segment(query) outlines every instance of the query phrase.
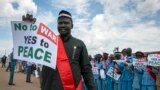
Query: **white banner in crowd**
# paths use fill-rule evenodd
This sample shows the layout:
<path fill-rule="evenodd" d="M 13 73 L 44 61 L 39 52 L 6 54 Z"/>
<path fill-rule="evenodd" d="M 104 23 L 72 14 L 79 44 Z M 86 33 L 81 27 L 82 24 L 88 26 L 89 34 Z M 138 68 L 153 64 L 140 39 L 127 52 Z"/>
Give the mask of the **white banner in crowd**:
<path fill-rule="evenodd" d="M 92 67 L 92 71 L 94 75 L 98 75 L 99 74 L 98 67 Z"/>
<path fill-rule="evenodd" d="M 155 66 L 160 66 L 160 54 L 149 54 L 148 57 L 148 65 Z"/>
<path fill-rule="evenodd" d="M 117 63 L 125 62 L 125 60 L 112 60 Z"/>
<path fill-rule="evenodd" d="M 55 69 L 56 65 L 57 53 L 57 47 L 58 39 L 54 32 L 45 25 L 43 23 L 33 24 L 21 21 L 11 21 L 12 30 L 13 38 L 14 58 L 20 60 L 22 60 L 39 64 L 45 65 L 50 67 L 54 69 Z"/>
<path fill-rule="evenodd" d="M 146 59 L 144 58 L 142 59 L 135 59 L 133 62 L 133 66 L 136 68 L 142 68 L 146 66 L 147 64 Z"/>
<path fill-rule="evenodd" d="M 108 72 L 106 74 L 112 78 L 116 80 L 118 80 L 119 79 L 121 75 L 116 73 L 117 72 L 114 72 L 112 67 L 110 68 L 109 68 Z"/>

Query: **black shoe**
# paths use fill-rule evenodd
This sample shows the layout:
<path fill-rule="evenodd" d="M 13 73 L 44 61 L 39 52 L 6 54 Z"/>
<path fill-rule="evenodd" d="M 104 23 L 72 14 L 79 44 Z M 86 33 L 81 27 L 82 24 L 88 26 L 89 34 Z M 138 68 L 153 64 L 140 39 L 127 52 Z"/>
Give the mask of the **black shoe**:
<path fill-rule="evenodd" d="M 9 85 L 13 85 L 14 86 L 16 84 L 12 83 L 7 84 Z"/>

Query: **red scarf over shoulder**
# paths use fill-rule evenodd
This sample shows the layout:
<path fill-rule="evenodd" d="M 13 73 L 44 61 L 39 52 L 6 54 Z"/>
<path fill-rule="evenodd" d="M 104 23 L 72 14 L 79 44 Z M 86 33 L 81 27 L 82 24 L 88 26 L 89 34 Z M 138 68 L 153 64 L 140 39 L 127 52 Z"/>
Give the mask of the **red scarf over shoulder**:
<path fill-rule="evenodd" d="M 147 65 L 146 70 L 155 81 L 156 81 L 156 76 L 153 72 L 151 68 L 152 67 L 148 67 Z"/>
<path fill-rule="evenodd" d="M 57 65 L 58 71 L 60 75 L 61 80 L 64 90 L 82 90 L 82 80 L 81 80 L 76 88 L 74 85 L 74 81 L 72 73 L 72 70 L 70 65 L 69 60 L 67 56 L 64 48 L 63 43 L 60 37 L 58 37 L 58 44 L 57 59 Z"/>

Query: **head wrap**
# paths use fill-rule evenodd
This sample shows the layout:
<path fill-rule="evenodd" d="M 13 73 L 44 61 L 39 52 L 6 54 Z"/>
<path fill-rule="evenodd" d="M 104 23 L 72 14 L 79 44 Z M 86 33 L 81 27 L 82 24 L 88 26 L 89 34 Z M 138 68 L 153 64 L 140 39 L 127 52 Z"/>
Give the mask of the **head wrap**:
<path fill-rule="evenodd" d="M 72 16 L 70 12 L 63 10 L 62 9 L 59 13 L 58 19 L 62 17 L 66 17 L 71 19 L 72 22 Z"/>

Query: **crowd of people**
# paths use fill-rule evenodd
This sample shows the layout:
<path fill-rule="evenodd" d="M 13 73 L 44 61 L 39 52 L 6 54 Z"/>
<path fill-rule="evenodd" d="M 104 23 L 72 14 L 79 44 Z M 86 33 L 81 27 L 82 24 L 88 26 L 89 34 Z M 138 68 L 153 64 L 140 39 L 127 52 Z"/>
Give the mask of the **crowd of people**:
<path fill-rule="evenodd" d="M 35 77 L 40 79 L 40 83 L 41 82 L 41 78 L 40 77 L 42 69 L 42 65 L 29 62 L 21 60 L 13 59 L 13 53 L 9 54 L 8 56 L 4 55 L 1 59 L 2 64 L 2 68 L 6 68 L 6 72 L 10 71 L 8 72 L 10 72 L 9 78 L 8 85 L 15 85 L 14 80 L 14 74 L 15 72 L 20 73 L 24 73 L 25 76 L 26 74 L 26 82 L 28 83 L 32 83 L 31 78 L 31 76 L 35 76 Z M 5 66 L 6 64 L 6 62 L 8 66 L 7 67 Z"/>
<path fill-rule="evenodd" d="M 131 48 L 127 48 L 125 49 L 124 49 L 120 52 L 116 52 L 113 54 L 104 53 L 102 54 L 96 54 L 92 59 L 92 56 L 90 56 L 90 60 L 92 67 L 94 78 L 96 84 L 97 90 L 160 90 L 160 66 L 151 66 L 147 65 L 147 53 L 144 53 L 140 51 L 137 51 L 137 52 L 133 54 Z M 138 67 L 134 66 L 133 63 L 136 60 L 143 60 L 143 62 L 146 61 L 146 64 L 143 65 Z M 85 85 L 84 83 L 83 86 L 83 90 L 88 90 Z M 111 73 L 110 71 L 112 70 L 113 72 Z M 109 74 L 110 73 L 112 74 Z"/>

